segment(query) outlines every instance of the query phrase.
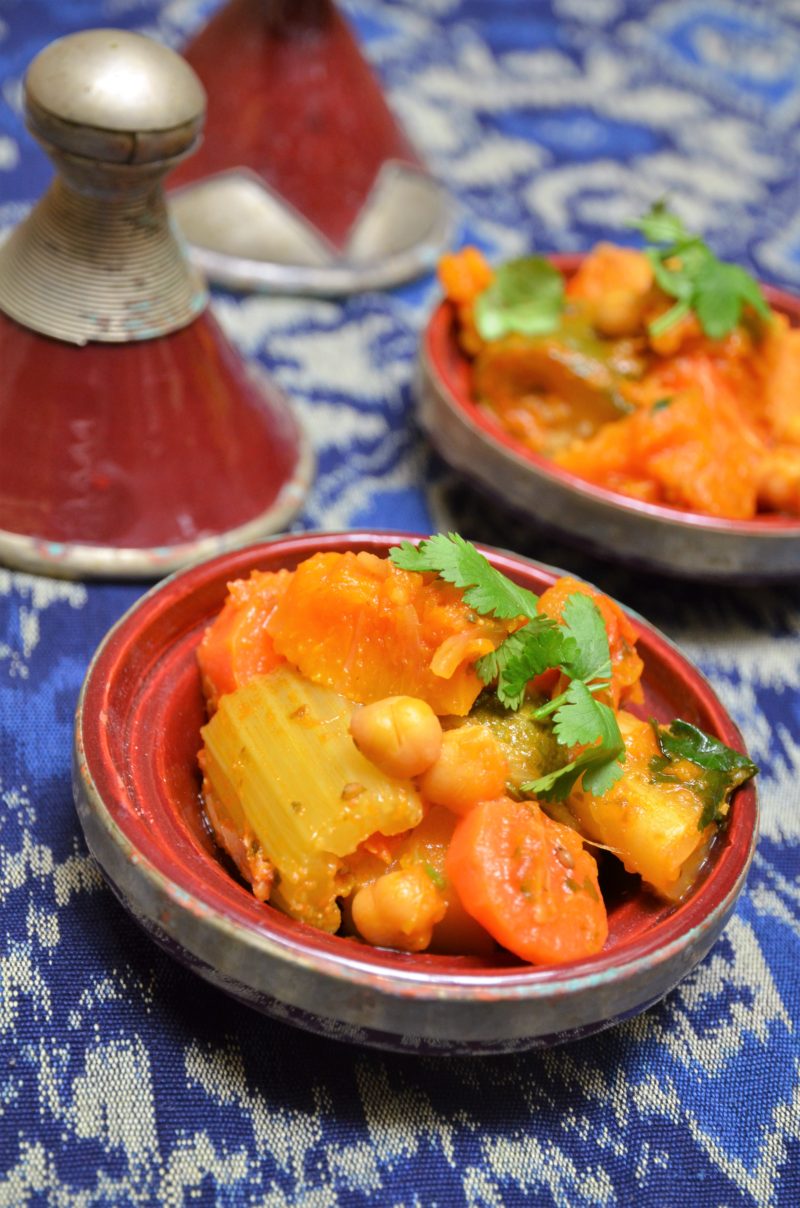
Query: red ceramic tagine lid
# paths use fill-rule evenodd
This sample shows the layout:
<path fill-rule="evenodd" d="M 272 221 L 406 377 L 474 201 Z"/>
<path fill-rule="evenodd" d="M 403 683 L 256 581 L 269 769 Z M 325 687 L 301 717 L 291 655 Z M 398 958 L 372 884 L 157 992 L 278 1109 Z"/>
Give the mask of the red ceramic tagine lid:
<path fill-rule="evenodd" d="M 444 189 L 433 179 L 390 110 L 378 82 L 332 0 L 228 0 L 184 52 L 209 94 L 209 110 L 203 143 L 196 155 L 179 168 L 170 181 L 174 214 L 190 242 L 192 259 L 214 280 L 232 286 L 314 294 L 338 294 L 393 285 L 430 270 L 450 236 L 450 203 Z"/>
<path fill-rule="evenodd" d="M 285 527 L 302 502 L 314 469 L 308 443 L 280 392 L 260 372 L 244 363 L 207 310 L 207 292 L 186 259 L 168 219 L 161 179 L 172 166 L 196 147 L 206 99 L 196 75 L 177 54 L 141 36 L 117 30 L 94 30 L 52 42 L 32 63 L 24 82 L 27 124 L 53 160 L 58 173 L 44 197 L 0 249 L 0 561 L 29 570 L 79 575 L 157 577 L 181 565 Z"/>

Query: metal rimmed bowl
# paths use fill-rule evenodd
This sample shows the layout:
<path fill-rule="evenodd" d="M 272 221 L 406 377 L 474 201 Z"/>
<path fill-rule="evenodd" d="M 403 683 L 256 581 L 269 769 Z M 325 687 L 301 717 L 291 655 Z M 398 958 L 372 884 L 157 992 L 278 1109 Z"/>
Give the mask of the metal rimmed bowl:
<path fill-rule="evenodd" d="M 603 886 L 609 912 L 610 938 L 600 955 L 570 964 L 537 968 L 509 959 L 404 954 L 370 947 L 354 939 L 332 936 L 292 920 L 256 899 L 225 865 L 203 821 L 196 758 L 205 711 L 194 653 L 206 626 L 221 608 L 228 582 L 258 569 L 292 568 L 316 551 L 367 550 L 383 556 L 408 533 L 291 535 L 221 556 L 171 577 L 142 598 L 108 634 L 93 659 L 80 696 L 75 729 L 74 794 L 87 842 L 116 895 L 158 943 L 213 984 L 271 1016 L 337 1038 L 388 1049 L 449 1053 L 499 1053 L 550 1045 L 596 1032 L 655 1003 L 702 959 L 726 923 L 743 886 L 756 838 L 757 804 L 752 783 L 739 789 L 699 881 L 679 906 L 661 902 L 642 889 L 637 878 L 617 873 Z M 680 715 L 742 751 L 742 738 L 706 680 L 664 636 L 634 615 L 644 667 L 645 715 L 666 721 Z M 558 578 L 558 571 L 507 553 L 485 550 L 495 567 L 538 593 Z"/>
<path fill-rule="evenodd" d="M 518 513 L 597 554 L 669 574 L 710 581 L 763 581 L 794 577 L 800 573 L 800 517 L 767 514 L 748 521 L 720 519 L 628 497 L 586 481 L 532 451 L 504 431 L 500 425 L 472 396 L 470 362 L 458 345 L 455 311 L 449 302 L 441 302 L 430 317 L 421 337 L 416 380 L 419 421 L 434 447 L 448 464 L 476 485 Z M 763 291 L 772 308 L 787 315 L 794 326 L 800 326 L 800 299 L 765 285 Z M 553 255 L 550 260 L 569 277 L 583 259 L 578 255 Z"/>

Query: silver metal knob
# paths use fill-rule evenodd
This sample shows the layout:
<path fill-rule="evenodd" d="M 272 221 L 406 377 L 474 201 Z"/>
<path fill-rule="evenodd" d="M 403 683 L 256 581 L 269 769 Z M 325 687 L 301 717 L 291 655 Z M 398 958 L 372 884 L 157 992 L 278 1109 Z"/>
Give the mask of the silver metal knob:
<path fill-rule="evenodd" d="M 178 160 L 190 153 L 198 141 L 205 113 L 205 93 L 195 73 L 177 53 L 145 37 L 122 30 L 102 29 L 72 34 L 49 45 L 33 60 L 25 79 L 24 93 L 27 124 L 55 164 L 57 175 L 46 195 L 0 248 L 0 309 L 20 323 L 43 334 L 82 345 L 89 341 L 122 342 L 152 338 L 186 326 L 207 306 L 207 293 L 196 271 L 190 267 L 168 217 L 160 180 Z"/>

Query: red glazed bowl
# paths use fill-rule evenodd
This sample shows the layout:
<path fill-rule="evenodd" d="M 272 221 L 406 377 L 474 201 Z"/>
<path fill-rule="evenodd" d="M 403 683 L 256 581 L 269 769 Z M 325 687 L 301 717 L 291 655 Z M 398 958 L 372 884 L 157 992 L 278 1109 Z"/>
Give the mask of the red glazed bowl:
<path fill-rule="evenodd" d="M 583 480 L 527 448 L 503 430 L 499 423 L 475 402 L 472 395 L 470 363 L 458 345 L 455 314 L 450 302 L 441 302 L 435 310 L 422 333 L 416 379 L 416 393 L 420 423 L 434 447 L 453 468 L 513 510 L 596 553 L 661 572 L 710 581 L 764 581 L 791 577 L 800 573 L 800 518 L 768 514 L 749 521 L 725 520 L 637 500 Z M 800 299 L 771 287 L 761 286 L 772 308 L 787 315 L 794 326 L 800 325 Z M 568 276 L 575 272 L 583 258 L 579 255 L 553 255 L 550 260 Z"/>
<path fill-rule="evenodd" d="M 389 1049 L 452 1053 L 497 1053 L 551 1045 L 595 1032 L 655 1003 L 702 959 L 728 920 L 745 879 L 756 837 L 757 809 L 754 786 L 740 788 L 699 883 L 680 905 L 665 904 L 641 889 L 638 879 L 621 873 L 604 886 L 611 932 L 605 949 L 596 957 L 556 967 L 532 967 L 510 959 L 403 954 L 369 947 L 356 940 L 327 935 L 258 902 L 228 868 L 203 823 L 196 756 L 205 711 L 194 653 L 205 627 L 221 607 L 229 581 L 257 569 L 291 568 L 317 550 L 367 550 L 383 555 L 408 534 L 328 533 L 285 537 L 216 558 L 164 581 L 136 604 L 108 634 L 89 668 L 77 710 L 74 758 L 74 794 L 87 842 L 116 895 L 159 944 L 215 985 L 275 1018 L 341 1039 Z M 742 738 L 707 682 L 664 636 L 634 615 L 644 664 L 645 714 L 666 721 L 679 715 L 742 751 Z M 507 553 L 485 550 L 492 563 L 520 584 L 541 593 L 559 573 Z"/>

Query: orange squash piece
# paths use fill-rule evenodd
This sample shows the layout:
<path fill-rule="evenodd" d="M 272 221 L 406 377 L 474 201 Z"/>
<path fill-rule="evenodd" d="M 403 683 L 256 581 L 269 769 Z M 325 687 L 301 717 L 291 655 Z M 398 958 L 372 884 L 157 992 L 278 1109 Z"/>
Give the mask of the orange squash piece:
<path fill-rule="evenodd" d="M 266 625 L 276 650 L 313 682 L 323 684 L 359 703 L 365 703 L 394 695 L 408 695 L 424 699 L 438 715 L 466 715 L 482 687 L 473 665 L 476 659 L 496 648 L 509 631 L 509 624 L 478 616 L 465 605 L 458 590 L 431 576 L 402 571 L 387 560 L 366 553 L 320 553 L 300 564 Z"/>
<path fill-rule="evenodd" d="M 694 362 L 699 378 L 705 370 L 706 388 L 679 386 L 680 393 L 665 397 L 664 405 L 643 409 L 605 428 L 586 441 L 577 441 L 554 458 L 559 465 L 599 485 L 631 495 L 708 515 L 736 519 L 750 519 L 756 514 L 757 469 L 761 453 L 758 442 L 730 398 L 724 382 L 701 357 Z M 649 482 L 651 489 L 647 494 L 636 485 Z M 711 396 L 710 382 L 714 383 L 715 395 Z"/>

